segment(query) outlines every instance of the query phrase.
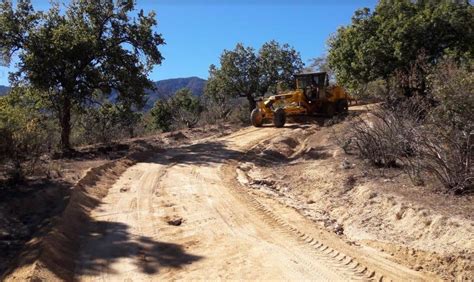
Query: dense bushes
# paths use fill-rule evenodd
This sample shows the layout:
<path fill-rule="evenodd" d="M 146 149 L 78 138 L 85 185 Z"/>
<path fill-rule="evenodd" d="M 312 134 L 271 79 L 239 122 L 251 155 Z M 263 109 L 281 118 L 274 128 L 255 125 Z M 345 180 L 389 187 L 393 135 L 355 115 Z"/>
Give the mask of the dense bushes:
<path fill-rule="evenodd" d="M 131 108 L 121 104 L 114 104 L 110 102 L 104 102 L 101 106 L 91 107 L 82 110 L 77 116 L 75 127 L 72 133 L 72 140 L 74 145 L 81 145 L 95 143 L 108 143 L 123 138 L 133 137 L 142 132 L 142 126 L 140 126 L 142 117 L 142 113 L 132 110 Z"/>
<path fill-rule="evenodd" d="M 167 131 L 221 123 L 226 122 L 238 124 L 249 124 L 249 111 L 248 106 L 243 98 L 233 98 L 226 95 L 211 95 L 207 94 L 201 97 L 196 97 L 187 89 L 182 89 L 177 91 L 175 95 L 166 99 L 158 100 L 150 112 L 152 123 L 155 128 L 163 131 Z"/>
<path fill-rule="evenodd" d="M 189 89 L 184 88 L 177 91 L 174 96 L 164 100 L 158 100 L 150 112 L 153 118 L 153 122 L 156 128 L 165 131 L 184 128 L 192 128 L 198 123 L 200 115 L 203 109 L 203 107 L 199 98 L 194 96 Z"/>
<path fill-rule="evenodd" d="M 26 174 L 30 173 L 34 168 L 42 152 L 46 151 L 51 145 L 51 141 L 48 137 L 47 124 L 45 120 L 46 116 L 39 111 L 39 107 L 31 98 L 31 90 L 27 89 L 16 89 L 8 95 L 0 98 L 0 165 L 6 167 L 7 172 L 13 181 L 17 182 L 22 180 Z"/>
<path fill-rule="evenodd" d="M 367 119 L 357 118 L 351 127 L 351 142 L 357 149 L 360 155 L 378 166 L 400 166 L 406 171 L 416 185 L 424 184 L 423 178 L 429 175 L 434 175 L 443 185 L 447 190 L 457 193 L 474 192 L 473 152 L 474 118 L 474 76 L 472 72 L 465 68 L 458 67 L 449 60 L 438 65 L 432 72 L 430 80 L 431 97 L 415 97 L 398 100 L 387 101 L 371 113 Z"/>

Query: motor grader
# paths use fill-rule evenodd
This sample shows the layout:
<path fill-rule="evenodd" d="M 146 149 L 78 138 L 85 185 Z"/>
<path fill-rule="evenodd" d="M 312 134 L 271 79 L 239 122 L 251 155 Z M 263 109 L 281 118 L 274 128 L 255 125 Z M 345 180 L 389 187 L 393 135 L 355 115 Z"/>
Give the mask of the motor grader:
<path fill-rule="evenodd" d="M 332 117 L 337 113 L 344 113 L 348 111 L 349 101 L 349 96 L 341 86 L 329 86 L 329 79 L 326 72 L 317 72 L 313 73 L 306 73 L 295 75 L 297 89 L 257 100 L 257 106 L 251 113 L 251 122 L 253 126 L 260 127 L 266 121 L 273 120 L 274 127 L 283 127 L 286 121 L 286 116 L 312 115 L 319 114 L 323 114 L 328 117 Z"/>

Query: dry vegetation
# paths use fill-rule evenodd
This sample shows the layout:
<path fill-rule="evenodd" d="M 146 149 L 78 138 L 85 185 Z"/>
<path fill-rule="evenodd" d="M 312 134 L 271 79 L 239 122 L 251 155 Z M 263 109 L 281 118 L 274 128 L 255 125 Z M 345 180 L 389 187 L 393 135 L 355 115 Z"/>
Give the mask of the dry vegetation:
<path fill-rule="evenodd" d="M 401 167 L 410 177 L 415 185 L 424 185 L 424 178 L 435 177 L 442 183 L 446 190 L 459 194 L 473 192 L 474 177 L 473 164 L 473 147 L 474 123 L 472 110 L 474 106 L 472 95 L 474 88 L 474 77 L 472 72 L 460 69 L 450 62 L 445 62 L 435 69 L 431 78 L 432 93 L 430 97 L 423 97 L 417 96 L 410 98 L 387 101 L 372 111 L 369 119 L 358 118 L 352 122 L 351 130 L 342 137 L 341 145 L 345 151 L 354 150 L 373 165 L 380 167 Z"/>

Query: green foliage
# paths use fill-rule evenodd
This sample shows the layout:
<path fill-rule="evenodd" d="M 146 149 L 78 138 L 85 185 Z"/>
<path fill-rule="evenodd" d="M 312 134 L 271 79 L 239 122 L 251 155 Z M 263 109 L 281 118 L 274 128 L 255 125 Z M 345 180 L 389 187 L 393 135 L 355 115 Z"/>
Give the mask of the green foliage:
<path fill-rule="evenodd" d="M 15 9 L 10 1 L 4 0 L 0 4 L 0 50 L 4 58 L 9 59 L 16 51 L 19 57 L 18 72 L 12 76 L 12 84 L 28 83 L 41 90 L 43 94 L 41 97 L 50 110 L 56 112 L 62 129 L 61 140 L 63 150 L 67 151 L 70 147 L 69 137 L 71 129 L 71 111 L 75 108 L 79 108 L 110 93 L 113 88 L 118 92 L 118 99 L 120 103 L 142 106 L 145 89 L 153 87 L 146 75 L 155 64 L 160 64 L 163 59 L 157 47 L 164 43 L 161 35 L 152 31 L 156 24 L 155 15 L 152 11 L 147 16 L 141 10 L 136 17 L 130 17 L 130 13 L 134 8 L 134 1 L 114 1 L 110 0 L 100 1 L 76 0 L 71 1 L 63 12 L 57 3 L 47 12 L 35 12 L 29 0 L 18 1 Z"/>
<path fill-rule="evenodd" d="M 220 69 L 211 64 L 209 72 L 210 76 L 206 87 L 205 94 L 209 99 L 214 100 L 219 104 L 227 102 L 229 98 L 238 97 L 246 97 L 249 102 L 250 110 L 256 107 L 255 97 L 264 95 L 268 92 L 276 92 L 276 86 L 278 82 L 287 87 L 294 87 L 294 74 L 302 70 L 303 66 L 299 53 L 287 44 L 281 45 L 275 41 L 271 41 L 264 44 L 257 54 L 252 47 L 245 47 L 242 43 L 237 44 L 233 51 L 225 50 L 220 57 Z"/>
<path fill-rule="evenodd" d="M 199 121 L 200 115 L 203 110 L 200 100 L 192 94 L 191 90 L 187 88 L 184 88 L 177 91 L 173 96 L 166 100 L 158 100 L 150 111 L 153 118 L 153 122 L 157 128 L 163 131 L 170 131 L 171 129 L 188 128 L 194 127 L 197 123 Z"/>
<path fill-rule="evenodd" d="M 330 81 L 334 82 L 335 78 L 333 69 L 330 67 L 327 56 L 323 55 L 324 56 L 317 57 L 310 60 L 309 66 L 304 69 L 308 72 L 325 72 L 328 74 L 329 78 Z"/>
<path fill-rule="evenodd" d="M 338 82 L 351 90 L 355 90 L 374 80 L 388 80 L 397 74 L 405 77 L 409 77 L 415 66 L 422 79 L 421 84 L 416 86 L 407 84 L 403 85 L 406 96 L 415 93 L 426 94 L 425 80 L 426 76 L 426 69 L 416 67 L 421 64 L 414 64 L 420 54 L 428 65 L 434 64 L 446 55 L 463 63 L 473 59 L 474 53 L 474 8 L 468 4 L 457 4 L 450 1 L 418 1 L 414 3 L 410 1 L 398 0 L 392 1 L 384 0 L 379 2 L 373 13 L 367 8 L 356 11 L 351 25 L 340 28 L 335 35 L 329 39 L 329 52 L 328 57 L 330 65 L 335 71 Z"/>
<path fill-rule="evenodd" d="M 209 98 L 222 100 L 228 97 L 234 97 L 243 96 L 248 99 L 251 106 L 255 106 L 254 98 L 258 90 L 259 82 L 259 71 L 257 57 L 253 48 L 249 47 L 245 47 L 240 42 L 232 51 L 224 50 L 220 58 L 220 69 L 213 65 L 210 66 L 210 75 L 205 93 Z"/>
<path fill-rule="evenodd" d="M 46 125 L 44 121 L 45 116 L 40 111 L 40 106 L 33 97 L 37 95 L 34 90 L 21 88 L 15 88 L 6 96 L 0 97 L 0 158 L 3 165 L 12 165 L 12 177 L 15 182 L 22 180 L 25 174 L 31 172 L 41 153 L 46 151 L 49 142 Z"/>
<path fill-rule="evenodd" d="M 432 112 L 432 117 L 437 120 L 442 121 L 452 127 L 454 127 L 465 132 L 465 135 L 474 134 L 474 73 L 468 69 L 459 67 L 452 61 L 445 60 L 436 66 L 429 78 L 431 93 L 437 103 L 437 107 Z"/>
<path fill-rule="evenodd" d="M 105 102 L 99 107 L 90 107 L 86 109 L 80 114 L 77 129 L 73 133 L 77 134 L 75 142 L 79 144 L 90 144 L 98 142 L 109 143 L 119 138 L 134 137 L 135 135 L 135 129 L 141 120 L 142 114 L 133 110 L 125 104 L 113 104 L 109 102 Z"/>
<path fill-rule="evenodd" d="M 150 112 L 152 117 L 152 121 L 156 128 L 161 130 L 165 132 L 170 131 L 173 119 L 173 117 L 171 109 L 167 101 L 165 100 L 158 100 L 153 107 Z"/>
<path fill-rule="evenodd" d="M 169 100 L 170 106 L 172 110 L 175 123 L 180 127 L 185 127 L 190 128 L 195 126 L 199 120 L 199 116 L 203 109 L 201 105 L 200 100 L 192 94 L 191 90 L 187 88 L 184 88 L 177 91 L 173 97 Z"/>
<path fill-rule="evenodd" d="M 276 93 L 277 91 L 276 87 L 278 82 L 284 89 L 293 89 L 296 87 L 294 75 L 301 71 L 304 65 L 301 60 L 300 54 L 288 44 L 281 45 L 273 39 L 272 41 L 265 43 L 258 52 L 258 68 L 259 72 L 258 85 L 259 93 L 263 94 L 270 93 Z"/>

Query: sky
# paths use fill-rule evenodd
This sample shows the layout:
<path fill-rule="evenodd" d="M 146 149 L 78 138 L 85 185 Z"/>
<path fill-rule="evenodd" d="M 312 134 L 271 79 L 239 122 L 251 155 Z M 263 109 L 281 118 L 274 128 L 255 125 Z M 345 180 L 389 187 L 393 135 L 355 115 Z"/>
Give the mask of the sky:
<path fill-rule="evenodd" d="M 237 43 L 242 43 L 247 46 L 251 46 L 258 50 L 263 43 L 271 40 L 275 40 L 281 43 L 288 43 L 300 52 L 303 62 L 307 63 L 312 58 L 320 56 L 326 53 L 327 47 L 326 43 L 329 36 L 336 31 L 338 27 L 349 24 L 354 11 L 363 7 L 374 8 L 377 0 L 272 0 L 154 0 L 137 0 L 136 10 L 142 9 L 146 12 L 154 10 L 158 21 L 156 32 L 161 33 L 167 44 L 159 48 L 165 60 L 150 73 L 150 79 L 154 81 L 171 78 L 195 76 L 207 79 L 210 64 L 219 64 L 219 57 L 224 49 L 233 49 Z M 14 68 L 13 64 L 8 67 L 0 67 L 0 85 L 8 85 L 8 72 Z M 49 8 L 49 0 L 32 0 L 35 10 L 44 10 Z"/>

